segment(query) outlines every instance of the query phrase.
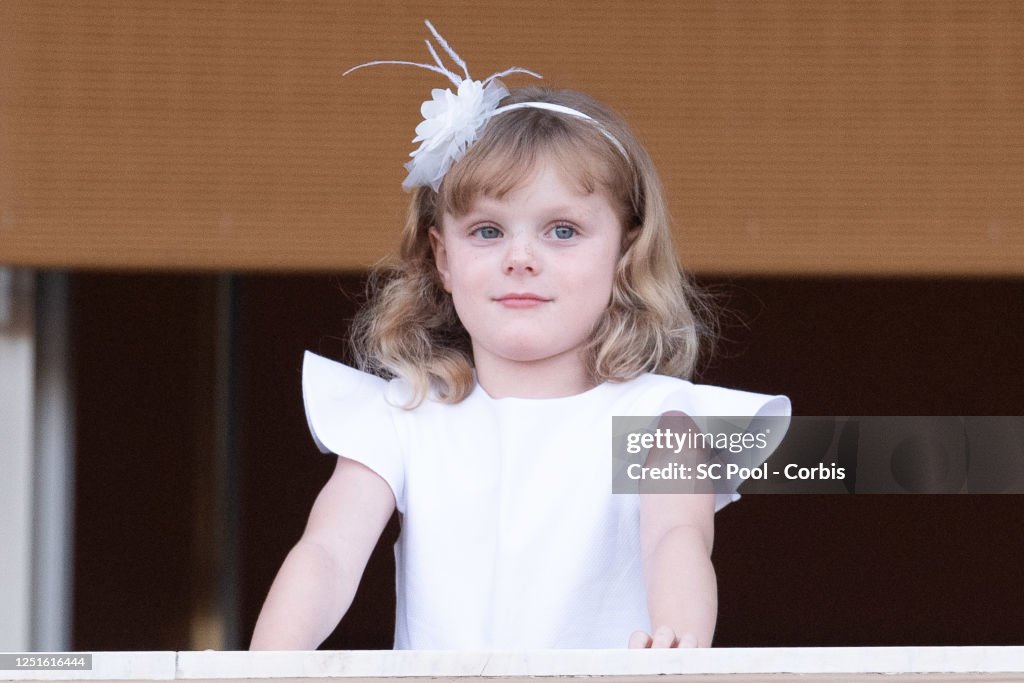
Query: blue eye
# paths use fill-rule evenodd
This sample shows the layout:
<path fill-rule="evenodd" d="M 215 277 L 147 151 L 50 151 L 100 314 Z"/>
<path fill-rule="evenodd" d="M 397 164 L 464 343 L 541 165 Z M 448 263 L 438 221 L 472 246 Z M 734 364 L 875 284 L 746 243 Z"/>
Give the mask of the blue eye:
<path fill-rule="evenodd" d="M 471 233 L 483 239 L 493 239 L 500 237 L 501 233 L 499 229 L 493 226 L 489 226 L 485 225 L 477 228 Z"/>
<path fill-rule="evenodd" d="M 566 240 L 574 237 L 577 233 L 576 228 L 566 225 L 559 225 L 554 228 L 553 233 L 556 238 L 560 240 Z"/>

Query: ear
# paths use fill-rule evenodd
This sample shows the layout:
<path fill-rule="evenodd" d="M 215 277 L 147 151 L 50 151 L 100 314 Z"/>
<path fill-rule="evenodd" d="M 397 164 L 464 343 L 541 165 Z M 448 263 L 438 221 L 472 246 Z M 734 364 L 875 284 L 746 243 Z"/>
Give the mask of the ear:
<path fill-rule="evenodd" d="M 430 243 L 436 266 L 444 288 L 447 292 L 451 293 L 450 278 L 450 274 L 448 269 L 447 254 L 444 244 L 443 237 L 440 232 L 435 226 L 431 226 L 428 232 Z"/>

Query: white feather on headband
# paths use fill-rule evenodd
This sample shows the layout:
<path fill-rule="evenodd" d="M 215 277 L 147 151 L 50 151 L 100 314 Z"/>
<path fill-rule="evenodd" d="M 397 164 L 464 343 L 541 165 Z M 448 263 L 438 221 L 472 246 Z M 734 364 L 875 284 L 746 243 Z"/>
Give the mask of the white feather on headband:
<path fill-rule="evenodd" d="M 368 66 L 387 64 L 409 65 L 442 74 L 454 84 L 457 90 L 445 89 L 432 89 L 432 99 L 422 102 L 421 113 L 424 119 L 415 129 L 416 136 L 412 141 L 421 145 L 409 155 L 413 158 L 405 166 L 409 174 L 403 182 L 403 188 L 409 190 L 415 187 L 428 186 L 437 191 L 445 175 L 453 163 L 462 157 L 477 138 L 487 121 L 497 114 L 523 108 L 542 109 L 592 121 L 598 129 L 628 160 L 629 156 L 620 142 L 597 121 L 582 112 L 559 104 L 544 102 L 521 102 L 499 107 L 499 102 L 510 93 L 497 78 L 513 73 L 522 73 L 541 79 L 538 73 L 519 67 L 513 67 L 491 75 L 482 81 L 471 79 L 465 63 L 429 21 L 424 22 L 440 46 L 462 72 L 462 76 L 445 67 L 430 39 L 425 41 L 434 64 L 394 60 L 378 60 L 358 65 L 345 71 L 343 76 Z"/>
<path fill-rule="evenodd" d="M 434 64 L 392 60 L 381 60 L 364 63 L 347 70 L 343 76 L 368 66 L 387 64 L 409 65 L 439 73 L 447 77 L 457 88 L 457 92 L 447 89 L 432 89 L 432 99 L 422 102 L 421 113 L 424 119 L 416 128 L 414 142 L 421 145 L 411 153 L 412 160 L 405 165 L 409 173 L 402 186 L 407 190 L 420 186 L 430 186 L 436 191 L 452 163 L 463 156 L 468 148 L 477 138 L 486 121 L 498 111 L 498 102 L 510 93 L 497 79 L 512 73 L 524 73 L 540 79 L 540 75 L 524 68 L 513 67 L 491 75 L 482 81 L 472 79 L 465 63 L 428 20 L 424 22 L 440 46 L 463 72 L 463 77 L 446 67 L 429 39 L 425 41 Z"/>

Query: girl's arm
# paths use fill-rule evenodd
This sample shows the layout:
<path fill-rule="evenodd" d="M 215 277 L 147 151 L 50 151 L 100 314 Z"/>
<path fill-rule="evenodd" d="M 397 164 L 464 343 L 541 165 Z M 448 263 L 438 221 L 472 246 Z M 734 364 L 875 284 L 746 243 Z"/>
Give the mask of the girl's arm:
<path fill-rule="evenodd" d="M 250 646 L 254 650 L 315 650 L 333 630 L 348 609 L 370 555 L 395 508 L 395 499 L 389 486 L 379 475 L 360 463 L 340 456 L 333 474 L 316 499 L 302 537 L 288 555 L 274 581 L 258 619 Z"/>
<path fill-rule="evenodd" d="M 639 631 L 630 638 L 630 647 L 710 647 L 717 618 L 717 582 L 711 559 L 713 536 L 714 495 L 710 494 L 652 494 L 641 495 L 641 545 L 652 637 Z"/>
<path fill-rule="evenodd" d="M 711 560 L 714 532 L 714 496 L 704 482 L 703 492 L 681 493 L 641 493 L 640 508 L 640 538 L 649 613 L 651 618 L 651 635 L 639 631 L 630 636 L 629 647 L 710 647 L 717 618 L 717 582 Z M 681 433 L 698 429 L 696 424 L 684 413 L 670 412 L 662 416 L 659 427 L 667 427 Z M 647 462 L 660 465 L 680 459 L 669 452 L 652 452 Z M 691 452 L 681 457 L 690 465 L 702 460 L 708 454 L 701 452 Z"/>

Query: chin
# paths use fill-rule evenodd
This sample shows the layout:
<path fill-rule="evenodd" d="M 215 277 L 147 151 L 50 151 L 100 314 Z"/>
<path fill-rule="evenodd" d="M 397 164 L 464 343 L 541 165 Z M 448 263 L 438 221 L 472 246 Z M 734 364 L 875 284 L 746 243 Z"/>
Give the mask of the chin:
<path fill-rule="evenodd" d="M 493 350 L 495 354 L 509 361 L 521 363 L 535 363 L 558 358 L 568 353 L 571 349 L 561 348 L 555 348 L 534 343 L 511 344 L 506 343 L 500 347 Z"/>
<path fill-rule="evenodd" d="M 552 356 L 551 354 L 545 353 L 539 350 L 530 348 L 503 349 L 499 354 L 501 357 L 509 361 L 524 363 L 531 363 L 541 361 Z"/>

